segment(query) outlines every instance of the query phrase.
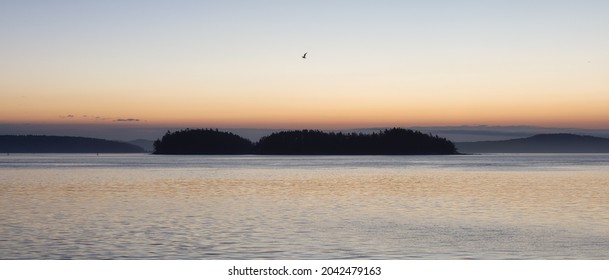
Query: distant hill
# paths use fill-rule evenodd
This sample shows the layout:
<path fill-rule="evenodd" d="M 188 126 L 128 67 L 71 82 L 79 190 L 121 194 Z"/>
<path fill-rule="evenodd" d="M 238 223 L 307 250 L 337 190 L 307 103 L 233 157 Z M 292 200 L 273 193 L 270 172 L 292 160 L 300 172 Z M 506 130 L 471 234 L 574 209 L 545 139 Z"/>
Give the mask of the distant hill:
<path fill-rule="evenodd" d="M 41 136 L 27 135 L 23 136 L 5 135 L 0 135 L 0 153 L 141 153 L 146 152 L 142 148 L 128 143 L 92 138 L 61 136 Z"/>
<path fill-rule="evenodd" d="M 368 134 L 358 133 L 324 132 L 316 130 L 309 130 L 277 132 L 262 138 L 256 145 L 256 152 L 261 154 L 298 155 L 421 155 L 444 154 L 455 154 L 456 150 L 454 144 L 446 139 L 412 130 L 400 128 L 392 128 Z"/>
<path fill-rule="evenodd" d="M 499 141 L 490 141 L 466 142 L 456 143 L 457 149 L 462 153 L 609 153 L 609 139 L 591 136 L 586 136 L 571 134 L 564 134 L 541 134 L 530 137 Z"/>

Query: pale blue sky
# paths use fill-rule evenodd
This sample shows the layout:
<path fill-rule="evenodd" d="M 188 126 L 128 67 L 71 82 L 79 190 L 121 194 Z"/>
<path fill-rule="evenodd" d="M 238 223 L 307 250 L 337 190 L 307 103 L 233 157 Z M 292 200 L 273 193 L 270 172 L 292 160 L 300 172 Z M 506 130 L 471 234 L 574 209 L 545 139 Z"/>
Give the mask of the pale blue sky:
<path fill-rule="evenodd" d="M 7 101 L 0 108 L 0 123 L 67 121 L 60 116 L 102 116 L 107 119 L 130 118 L 162 123 L 209 126 L 257 127 L 300 126 L 347 127 L 375 125 L 426 125 L 489 124 L 570 126 L 608 128 L 609 113 L 604 113 L 609 94 L 609 1 L 197 1 L 2 1 L 0 6 L 0 96 Z M 309 51 L 306 63 L 299 56 Z"/>

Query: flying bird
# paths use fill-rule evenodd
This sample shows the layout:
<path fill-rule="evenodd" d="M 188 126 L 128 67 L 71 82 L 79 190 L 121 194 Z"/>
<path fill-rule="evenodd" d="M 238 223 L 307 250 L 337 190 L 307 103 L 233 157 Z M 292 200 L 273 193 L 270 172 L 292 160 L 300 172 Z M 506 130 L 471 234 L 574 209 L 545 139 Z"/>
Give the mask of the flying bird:
<path fill-rule="evenodd" d="M 306 56 L 308 52 L 305 52 L 303 56 L 301 57 L 304 59 L 306 59 Z"/>

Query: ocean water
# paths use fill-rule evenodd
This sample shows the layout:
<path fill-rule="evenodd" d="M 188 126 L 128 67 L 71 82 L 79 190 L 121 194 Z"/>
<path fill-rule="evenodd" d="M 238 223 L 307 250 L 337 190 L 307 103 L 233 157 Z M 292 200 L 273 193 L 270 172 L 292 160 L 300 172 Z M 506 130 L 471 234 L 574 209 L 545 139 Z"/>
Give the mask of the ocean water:
<path fill-rule="evenodd" d="M 609 154 L 513 154 L 434 156 L 194 156 L 56 154 L 13 154 L 0 156 L 0 259 L 609 259 Z"/>

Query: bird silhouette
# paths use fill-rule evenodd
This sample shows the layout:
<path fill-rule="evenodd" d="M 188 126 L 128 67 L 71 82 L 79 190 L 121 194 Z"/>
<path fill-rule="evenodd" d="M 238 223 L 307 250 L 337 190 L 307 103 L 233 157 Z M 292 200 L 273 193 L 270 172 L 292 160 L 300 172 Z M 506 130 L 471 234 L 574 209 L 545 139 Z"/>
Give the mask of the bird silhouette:
<path fill-rule="evenodd" d="M 308 52 L 305 52 L 303 56 L 301 57 L 304 59 L 306 59 L 306 56 Z"/>

